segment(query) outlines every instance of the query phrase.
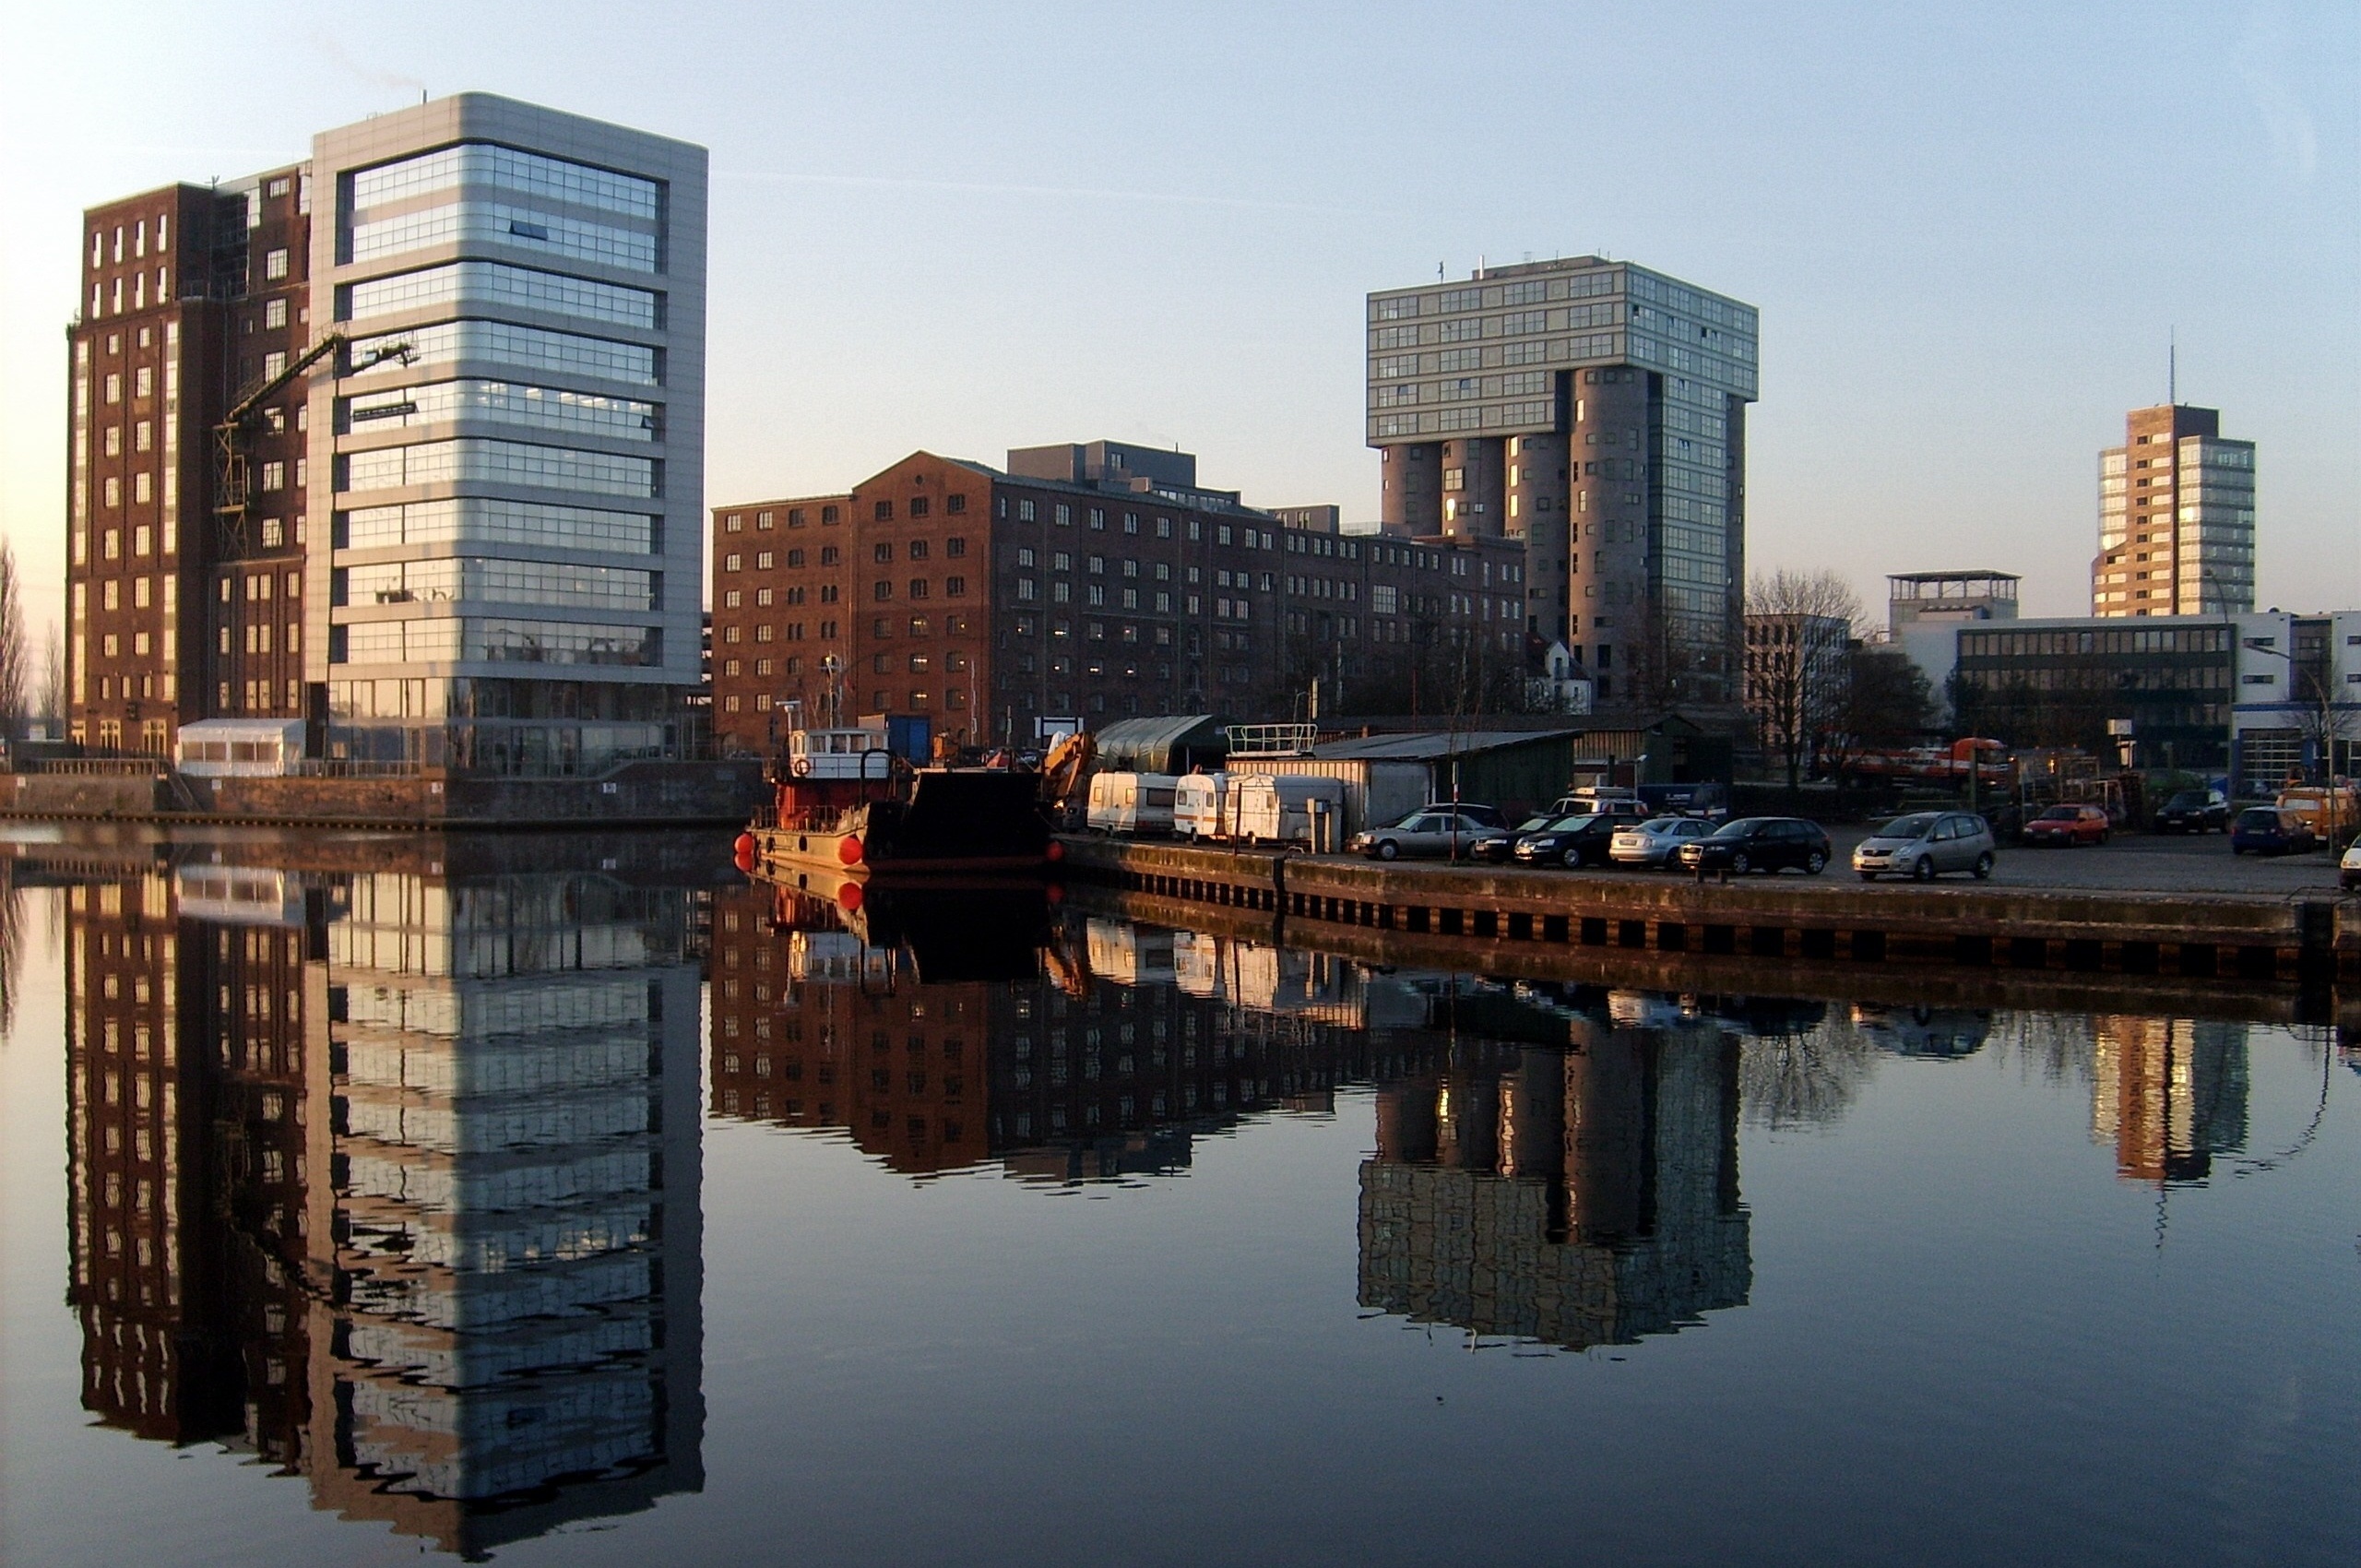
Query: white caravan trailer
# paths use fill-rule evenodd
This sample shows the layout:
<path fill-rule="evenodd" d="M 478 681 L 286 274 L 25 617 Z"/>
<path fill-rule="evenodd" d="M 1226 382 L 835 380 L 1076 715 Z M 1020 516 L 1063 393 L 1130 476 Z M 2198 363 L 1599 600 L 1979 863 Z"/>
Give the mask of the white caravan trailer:
<path fill-rule="evenodd" d="M 1341 826 L 1346 790 L 1343 780 L 1312 776 L 1292 775 L 1252 776 L 1235 782 L 1230 826 L 1235 837 L 1248 843 L 1311 843 L 1315 811 L 1325 810 L 1334 834 Z"/>
<path fill-rule="evenodd" d="M 1086 821 L 1090 830 L 1113 835 L 1169 834 L 1172 828 L 1177 778 L 1171 775 L 1109 771 L 1092 777 Z"/>
<path fill-rule="evenodd" d="M 1204 838 L 1218 840 L 1228 837 L 1230 830 L 1228 772 L 1219 771 L 1181 776 L 1176 783 L 1172 826 L 1175 836 L 1193 840 Z"/>

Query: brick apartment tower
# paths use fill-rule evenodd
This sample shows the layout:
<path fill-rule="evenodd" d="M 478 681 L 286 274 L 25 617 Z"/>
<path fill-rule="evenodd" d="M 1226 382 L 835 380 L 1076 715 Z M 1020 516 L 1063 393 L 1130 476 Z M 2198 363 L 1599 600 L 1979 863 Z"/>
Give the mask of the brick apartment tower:
<path fill-rule="evenodd" d="M 2218 410 L 2175 403 L 2132 410 L 2127 416 L 2126 443 L 2101 454 L 2099 550 L 2092 567 L 2092 615 L 2106 617 L 2239 613 L 2254 609 L 2255 444 L 2220 437 Z"/>
<path fill-rule="evenodd" d="M 304 710 L 302 656 L 303 565 L 308 529 L 303 392 L 299 383 L 258 410 L 247 428 L 246 502 L 235 516 L 217 517 L 215 427 L 240 389 L 280 374 L 308 340 L 309 184 L 302 169 L 291 167 L 219 187 L 172 185 L 85 213 L 84 309 L 69 329 L 68 698 L 72 738 L 100 749 L 166 753 L 180 723 L 218 715 L 300 716 Z"/>
<path fill-rule="evenodd" d="M 1756 309 L 1633 266 L 1586 256 L 1481 269 L 1469 279 L 1372 293 L 1368 300 L 1368 441 L 1382 452 L 1384 525 L 1413 534 L 1517 540 L 1525 551 L 1525 624 L 1538 639 L 1563 640 L 1595 680 L 1602 707 L 1728 708 L 1734 718 L 1741 686 L 1745 405 L 1757 398 Z"/>

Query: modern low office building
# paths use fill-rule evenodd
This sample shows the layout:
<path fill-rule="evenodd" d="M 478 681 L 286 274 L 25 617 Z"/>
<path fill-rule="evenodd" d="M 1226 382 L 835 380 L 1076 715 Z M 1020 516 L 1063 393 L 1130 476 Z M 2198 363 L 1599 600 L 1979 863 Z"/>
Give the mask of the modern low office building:
<path fill-rule="evenodd" d="M 703 148 L 490 95 L 464 93 L 321 134 L 307 162 L 216 188 L 173 186 L 88 214 L 87 309 L 72 327 L 68 671 L 73 733 L 89 746 L 164 753 L 183 724 L 211 718 L 301 717 L 311 754 L 512 772 L 570 772 L 674 750 L 699 676 L 706 158 Z"/>
<path fill-rule="evenodd" d="M 2301 617 L 2276 610 L 2227 616 L 2152 617 L 2135 627 L 2115 617 L 1953 624 L 1945 640 L 1935 627 L 1911 640 L 1913 654 L 1935 668 L 1938 688 L 1948 687 L 1958 733 L 1988 736 L 2020 746 L 2076 746 L 2112 758 L 2121 738 L 2109 724 L 2129 720 L 2133 766 L 2221 771 L 2244 790 L 2268 789 L 2294 777 L 2318 778 L 2325 766 L 2350 775 L 2361 737 L 2361 611 Z"/>
<path fill-rule="evenodd" d="M 2101 454 L 2099 551 L 2092 568 L 2092 614 L 2103 617 L 2231 614 L 2254 609 L 2255 529 L 2255 444 L 2220 437 L 2218 410 L 2172 403 L 2129 412 L 2125 445 Z"/>
<path fill-rule="evenodd" d="M 1368 297 L 1368 441 L 1382 452 L 1384 525 L 1417 535 L 1515 540 L 1525 552 L 1525 626 L 1544 643 L 1562 641 L 1593 679 L 1601 706 L 1736 707 L 1741 695 L 1745 516 L 1744 408 L 1757 397 L 1758 313 L 1751 306 L 1630 264 L 1584 256 L 1480 269 L 1469 279 L 1374 292 Z"/>

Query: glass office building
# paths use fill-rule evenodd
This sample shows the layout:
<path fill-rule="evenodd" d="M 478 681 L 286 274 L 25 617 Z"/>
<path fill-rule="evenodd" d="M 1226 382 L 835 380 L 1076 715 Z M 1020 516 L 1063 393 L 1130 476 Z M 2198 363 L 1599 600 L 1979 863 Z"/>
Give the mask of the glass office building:
<path fill-rule="evenodd" d="M 331 376 L 314 375 L 308 410 L 313 481 L 332 490 L 314 512 L 332 518 L 328 549 L 309 552 L 308 648 L 325 691 L 327 754 L 521 774 L 595 772 L 620 759 L 676 754 L 686 697 L 699 681 L 706 157 L 703 148 L 487 95 L 467 94 L 364 122 L 316 138 L 311 173 L 334 219 L 312 227 L 313 320 L 348 338 Z"/>

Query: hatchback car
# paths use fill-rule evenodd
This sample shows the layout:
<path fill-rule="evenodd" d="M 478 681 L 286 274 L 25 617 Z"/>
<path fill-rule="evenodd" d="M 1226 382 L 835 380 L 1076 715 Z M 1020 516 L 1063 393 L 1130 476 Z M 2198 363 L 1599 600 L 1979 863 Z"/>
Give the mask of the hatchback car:
<path fill-rule="evenodd" d="M 2234 854 L 2279 855 L 2308 852 L 2316 848 L 2318 842 L 2309 826 L 2296 813 L 2272 806 L 2257 806 L 2241 812 L 2231 826 L 2231 846 Z"/>
<path fill-rule="evenodd" d="M 1488 827 L 1503 828 L 1509 825 L 1506 814 L 1497 806 L 1468 802 L 1440 801 L 1429 802 L 1419 809 L 1429 813 L 1454 813 Z"/>
<path fill-rule="evenodd" d="M 2020 835 L 2027 843 L 2044 845 L 2106 844 L 2111 835 L 2111 822 L 2103 808 L 2086 804 L 2053 805 L 2024 824 Z"/>
<path fill-rule="evenodd" d="M 1886 824 L 1855 848 L 1852 867 L 1866 882 L 1886 873 L 1907 875 L 1925 882 L 1947 872 L 1968 872 L 1980 880 L 1991 875 L 1998 845 L 1988 824 L 1980 816 L 1961 813 L 1925 812 L 1907 814 Z"/>
<path fill-rule="evenodd" d="M 1668 816 L 1654 818 L 1618 829 L 1609 843 L 1609 858 L 1615 864 L 1661 868 L 1672 863 L 1681 843 L 1711 834 L 1714 825 L 1699 817 Z"/>
<path fill-rule="evenodd" d="M 1386 861 L 1401 858 L 1458 858 L 1466 854 L 1476 839 L 1493 826 L 1461 814 L 1445 811 L 1419 811 L 1388 826 L 1367 830 L 1354 836 L 1347 846 L 1351 851 Z"/>
<path fill-rule="evenodd" d="M 2340 860 L 2339 879 L 2341 889 L 2348 892 L 2361 889 L 2361 838 L 2346 849 Z"/>
<path fill-rule="evenodd" d="M 2228 830 L 2230 812 L 2225 796 L 2218 790 L 2179 790 L 2169 798 L 2153 818 L 2153 830 L 2158 833 L 2200 833 Z"/>
<path fill-rule="evenodd" d="M 1757 871 L 1770 873 L 1790 866 L 1817 876 L 1831 859 L 1830 839 L 1818 825 L 1802 819 L 1775 817 L 1750 817 L 1733 820 L 1710 835 L 1683 843 L 1678 852 L 1680 867 L 1697 871 L 1723 869 L 1740 874 Z"/>

